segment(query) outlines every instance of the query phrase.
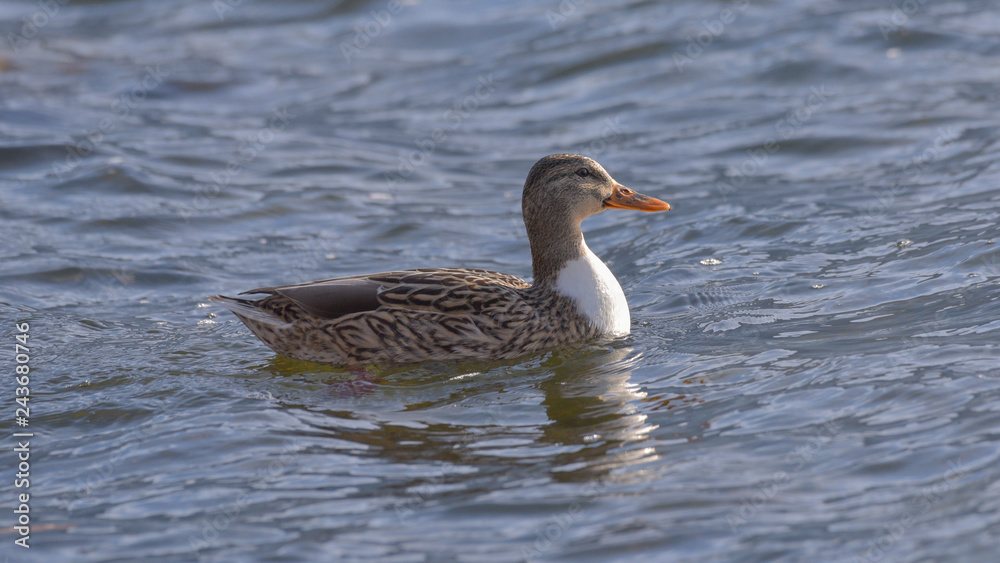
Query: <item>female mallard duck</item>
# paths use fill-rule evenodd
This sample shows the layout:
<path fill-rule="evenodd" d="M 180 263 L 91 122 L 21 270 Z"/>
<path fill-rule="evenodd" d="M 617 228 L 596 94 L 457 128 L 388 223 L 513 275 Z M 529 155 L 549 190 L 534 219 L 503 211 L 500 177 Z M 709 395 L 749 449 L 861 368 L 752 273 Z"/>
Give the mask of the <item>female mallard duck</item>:
<path fill-rule="evenodd" d="M 253 289 L 242 294 L 269 294 L 264 299 L 250 300 L 219 295 L 210 298 L 235 313 L 264 343 L 278 353 L 298 359 L 347 366 L 470 358 L 508 359 L 560 345 L 602 337 L 618 337 L 630 333 L 630 316 L 624 293 L 610 269 L 586 246 L 581 229 L 582 219 L 607 209 L 670 210 L 668 203 L 636 193 L 618 183 L 594 160 L 571 153 L 545 156 L 531 168 L 523 189 L 522 209 L 532 254 L 533 284 L 507 274 L 478 269 L 426 268 L 336 278 L 292 285 Z"/>

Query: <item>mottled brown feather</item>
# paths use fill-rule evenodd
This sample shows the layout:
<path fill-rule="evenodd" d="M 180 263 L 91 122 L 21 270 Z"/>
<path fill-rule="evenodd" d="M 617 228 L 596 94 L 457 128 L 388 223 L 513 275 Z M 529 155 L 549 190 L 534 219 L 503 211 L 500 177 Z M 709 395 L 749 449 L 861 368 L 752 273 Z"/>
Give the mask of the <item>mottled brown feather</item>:
<path fill-rule="evenodd" d="M 375 363 L 399 363 L 476 357 L 506 359 L 566 343 L 594 338 L 597 333 L 577 311 L 573 302 L 549 288 L 534 287 L 517 277 L 491 271 L 448 268 L 409 270 L 374 274 L 364 277 L 379 284 L 378 299 L 381 305 L 373 310 L 356 312 L 331 318 L 311 313 L 294 300 L 284 295 L 281 287 L 261 289 L 269 296 L 256 301 L 215 295 L 212 300 L 230 308 L 261 340 L 278 353 L 305 360 L 342 365 L 363 365 Z M 316 345 L 315 334 L 322 334 L 321 345 Z M 246 314 L 249 307 L 255 314 Z"/>

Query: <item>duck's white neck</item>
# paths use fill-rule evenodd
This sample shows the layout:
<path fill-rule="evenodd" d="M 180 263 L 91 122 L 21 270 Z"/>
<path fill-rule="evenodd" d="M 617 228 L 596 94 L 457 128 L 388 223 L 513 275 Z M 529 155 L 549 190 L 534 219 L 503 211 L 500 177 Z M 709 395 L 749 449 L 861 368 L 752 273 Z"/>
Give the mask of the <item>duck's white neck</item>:
<path fill-rule="evenodd" d="M 582 256 L 567 262 L 558 273 L 555 286 L 558 292 L 576 301 L 579 312 L 593 324 L 605 336 L 616 337 L 630 334 L 630 314 L 623 290 L 615 277 L 604 263 L 582 241 L 583 251 Z"/>

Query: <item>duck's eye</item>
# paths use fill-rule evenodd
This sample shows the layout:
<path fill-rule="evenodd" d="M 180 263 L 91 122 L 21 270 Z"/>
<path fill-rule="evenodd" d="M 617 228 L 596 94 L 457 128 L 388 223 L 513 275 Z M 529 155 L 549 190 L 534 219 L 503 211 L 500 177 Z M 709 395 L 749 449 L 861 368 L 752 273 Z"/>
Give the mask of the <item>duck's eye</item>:
<path fill-rule="evenodd" d="M 588 168 L 580 168 L 580 169 L 576 171 L 576 174 L 581 177 L 585 177 L 589 176 L 590 172 Z"/>

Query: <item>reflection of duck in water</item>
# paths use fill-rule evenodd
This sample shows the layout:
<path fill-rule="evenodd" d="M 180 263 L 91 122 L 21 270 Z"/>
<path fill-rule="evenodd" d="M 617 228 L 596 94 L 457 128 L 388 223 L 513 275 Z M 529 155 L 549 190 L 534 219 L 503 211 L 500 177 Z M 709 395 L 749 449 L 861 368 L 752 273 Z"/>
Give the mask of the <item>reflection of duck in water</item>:
<path fill-rule="evenodd" d="M 652 388 L 633 378 L 633 370 L 648 363 L 648 358 L 629 347 L 606 348 L 592 345 L 590 353 L 563 355 L 558 350 L 543 364 L 554 374 L 540 383 L 539 387 L 544 394 L 543 403 L 549 423 L 542 428 L 538 441 L 553 446 L 543 450 L 553 452 L 552 466 L 558 468 L 550 474 L 555 480 L 565 482 L 598 482 L 610 478 L 614 471 L 652 461 L 683 444 L 700 440 L 713 413 L 692 413 L 679 417 L 656 413 L 677 408 L 690 407 L 703 401 L 696 395 L 665 392 L 661 384 L 653 384 Z"/>
<path fill-rule="evenodd" d="M 550 367 L 555 375 L 541 384 L 547 416 L 551 423 L 544 428 L 544 441 L 565 447 L 574 444 L 586 447 L 578 451 L 567 452 L 565 464 L 586 462 L 589 467 L 594 461 L 600 466 L 620 464 L 630 460 L 613 458 L 633 456 L 622 451 L 609 457 L 611 451 L 629 442 L 643 442 L 655 427 L 646 423 L 647 417 L 639 407 L 647 395 L 637 383 L 630 381 L 633 369 L 638 360 L 630 347 L 608 350 L 596 350 L 581 357 L 567 358 L 561 362 L 555 357 L 549 363 L 559 363 Z"/>
<path fill-rule="evenodd" d="M 293 285 L 261 288 L 245 292 L 269 295 L 257 301 L 216 295 L 212 300 L 231 310 L 266 344 L 280 354 L 304 360 L 341 365 L 358 365 L 472 358 L 507 359 L 569 343 L 628 334 L 631 322 L 623 291 L 611 272 L 586 246 L 580 226 L 583 219 L 606 209 L 670 210 L 667 203 L 634 192 L 617 183 L 597 162 L 579 155 L 561 154 L 544 157 L 531 168 L 524 186 L 522 208 L 532 253 L 534 285 L 511 275 L 482 270 L 452 268 L 407 270 L 330 279 Z"/>

